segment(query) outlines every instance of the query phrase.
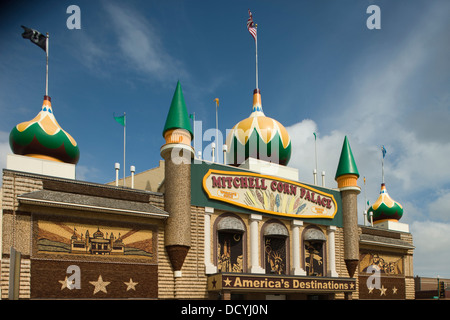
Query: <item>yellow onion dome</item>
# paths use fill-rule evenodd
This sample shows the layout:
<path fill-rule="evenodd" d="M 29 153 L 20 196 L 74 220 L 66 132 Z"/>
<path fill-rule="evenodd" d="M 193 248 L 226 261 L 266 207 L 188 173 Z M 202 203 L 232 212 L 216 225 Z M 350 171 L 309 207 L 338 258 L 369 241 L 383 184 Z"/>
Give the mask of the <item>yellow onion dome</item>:
<path fill-rule="evenodd" d="M 77 143 L 70 134 L 63 130 L 56 120 L 52 109 L 50 96 L 44 96 L 42 109 L 35 118 L 29 121 L 23 122 L 15 126 L 10 133 L 9 141 L 12 151 L 16 154 L 55 161 L 75 164 L 78 162 L 80 153 Z"/>
<path fill-rule="evenodd" d="M 399 221 L 403 214 L 403 209 L 401 205 L 390 197 L 387 191 L 386 187 L 384 183 L 382 183 L 381 188 L 380 194 L 378 198 L 374 204 L 368 209 L 369 217 L 372 213 L 374 223 L 379 222 L 383 220 Z"/>
<path fill-rule="evenodd" d="M 291 142 L 290 137 L 285 127 L 276 120 L 266 116 L 262 109 L 260 89 L 255 89 L 253 95 L 253 107 L 252 112 L 249 117 L 241 121 L 234 126 L 227 137 L 227 164 L 238 166 L 250 157 L 267 161 L 283 165 L 287 165 L 291 156 Z"/>

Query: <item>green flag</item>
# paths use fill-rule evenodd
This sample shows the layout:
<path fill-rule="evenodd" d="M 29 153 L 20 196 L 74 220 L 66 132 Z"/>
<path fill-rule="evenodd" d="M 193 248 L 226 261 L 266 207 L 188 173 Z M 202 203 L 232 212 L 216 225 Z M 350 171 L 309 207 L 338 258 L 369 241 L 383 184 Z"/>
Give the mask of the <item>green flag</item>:
<path fill-rule="evenodd" d="M 125 126 L 126 121 L 125 118 L 125 114 L 121 116 L 117 116 L 117 117 L 114 115 L 113 115 L 116 122 L 117 122 L 123 126 Z"/>

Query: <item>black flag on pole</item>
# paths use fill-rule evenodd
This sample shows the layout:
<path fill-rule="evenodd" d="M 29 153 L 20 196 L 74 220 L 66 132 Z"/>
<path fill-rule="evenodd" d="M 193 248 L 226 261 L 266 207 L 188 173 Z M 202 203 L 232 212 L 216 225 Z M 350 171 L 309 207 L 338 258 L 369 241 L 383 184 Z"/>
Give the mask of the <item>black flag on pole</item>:
<path fill-rule="evenodd" d="M 22 37 L 26 39 L 30 39 L 30 41 L 37 45 L 45 51 L 46 51 L 46 36 L 40 33 L 40 32 L 33 29 L 28 28 L 24 26 L 21 26 L 24 30 L 23 34 L 22 32 Z"/>

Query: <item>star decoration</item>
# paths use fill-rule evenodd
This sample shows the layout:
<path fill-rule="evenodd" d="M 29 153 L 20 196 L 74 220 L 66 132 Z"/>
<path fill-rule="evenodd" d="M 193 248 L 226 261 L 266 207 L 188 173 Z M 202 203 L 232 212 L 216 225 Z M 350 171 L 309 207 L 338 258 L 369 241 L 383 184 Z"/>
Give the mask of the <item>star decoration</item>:
<path fill-rule="evenodd" d="M 71 289 L 67 286 L 67 275 L 64 280 L 60 280 L 57 282 L 61 283 L 62 287 L 61 285 L 61 290 L 63 290 L 65 288 Z"/>
<path fill-rule="evenodd" d="M 130 278 L 129 282 L 124 282 L 124 283 L 127 287 L 126 291 L 128 291 L 132 289 L 132 290 L 136 290 L 136 288 L 135 288 L 138 283 L 139 282 L 133 282 L 132 278 Z"/>
<path fill-rule="evenodd" d="M 398 289 L 394 286 L 392 290 L 393 290 L 393 294 L 396 294 Z"/>
<path fill-rule="evenodd" d="M 369 294 L 371 294 L 373 291 L 374 287 L 368 287 Z"/>
<path fill-rule="evenodd" d="M 228 279 L 224 280 L 225 286 L 231 286 L 231 281 L 228 277 L 226 278 Z"/>
<path fill-rule="evenodd" d="M 216 288 L 216 284 L 217 282 L 215 278 L 213 278 L 212 283 L 212 288 L 215 289 Z"/>
<path fill-rule="evenodd" d="M 386 295 L 386 290 L 388 289 L 384 287 L 384 285 L 382 285 L 382 287 L 378 290 L 380 290 L 380 296 L 385 295 Z"/>
<path fill-rule="evenodd" d="M 102 291 L 102 292 L 107 293 L 106 286 L 110 284 L 110 282 L 107 282 L 103 281 L 102 277 L 100 274 L 99 277 L 97 281 L 90 281 L 89 283 L 95 286 L 93 294 L 95 295 L 97 292 Z"/>

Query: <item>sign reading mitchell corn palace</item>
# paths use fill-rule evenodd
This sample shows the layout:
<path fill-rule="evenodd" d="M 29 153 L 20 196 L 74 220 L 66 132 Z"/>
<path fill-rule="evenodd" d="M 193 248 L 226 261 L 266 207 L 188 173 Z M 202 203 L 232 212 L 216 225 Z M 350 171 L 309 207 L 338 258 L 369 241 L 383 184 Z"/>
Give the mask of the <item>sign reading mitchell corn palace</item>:
<path fill-rule="evenodd" d="M 274 177 L 253 173 L 215 170 L 210 169 L 203 179 L 203 187 L 209 198 L 229 203 L 238 206 L 260 212 L 290 217 L 311 218 L 334 218 L 337 211 L 337 206 L 336 201 L 333 195 L 323 192 L 300 183 Z"/>

